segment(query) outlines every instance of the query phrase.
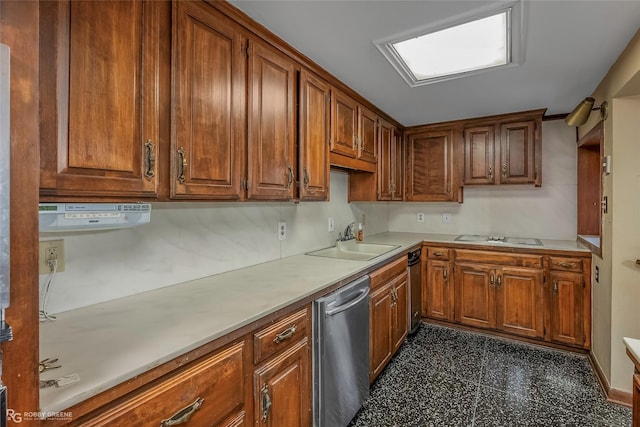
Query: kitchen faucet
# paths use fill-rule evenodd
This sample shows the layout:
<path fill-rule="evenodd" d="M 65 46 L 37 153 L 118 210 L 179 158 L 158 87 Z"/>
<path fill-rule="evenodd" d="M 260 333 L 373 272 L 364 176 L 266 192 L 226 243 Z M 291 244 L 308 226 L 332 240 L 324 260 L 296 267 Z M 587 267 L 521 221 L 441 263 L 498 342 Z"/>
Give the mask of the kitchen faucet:
<path fill-rule="evenodd" d="M 345 241 L 355 239 L 354 228 L 355 230 L 355 222 L 351 222 L 351 223 L 347 225 L 342 233 L 339 233 L 337 241 Z"/>

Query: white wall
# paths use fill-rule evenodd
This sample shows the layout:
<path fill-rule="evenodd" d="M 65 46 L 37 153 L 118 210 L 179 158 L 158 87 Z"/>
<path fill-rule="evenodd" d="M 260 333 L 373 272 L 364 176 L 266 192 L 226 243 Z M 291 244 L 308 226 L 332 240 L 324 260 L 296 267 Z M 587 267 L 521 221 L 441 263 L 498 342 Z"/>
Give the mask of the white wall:
<path fill-rule="evenodd" d="M 47 306 L 49 313 L 56 313 L 256 264 L 332 245 L 339 231 L 351 221 L 361 220 L 362 212 L 366 214 L 365 235 L 387 231 L 388 218 L 386 204 L 365 204 L 351 205 L 347 203 L 347 174 L 339 172 L 331 172 L 331 202 L 309 202 L 297 204 L 285 202 L 247 203 L 157 203 L 153 205 L 150 224 L 131 229 L 61 234 L 41 233 L 41 240 L 64 238 L 66 265 L 65 271 L 56 275 Z M 277 236 L 277 224 L 279 220 L 287 221 L 287 240 L 280 242 Z M 335 233 L 327 232 L 327 220 L 330 215 L 335 219 Z M 40 277 L 41 290 L 48 276 L 44 275 Z"/>
<path fill-rule="evenodd" d="M 464 188 L 464 203 L 415 203 L 389 204 L 389 230 L 460 234 L 485 234 L 556 239 L 575 240 L 577 229 L 576 197 L 577 191 L 577 156 L 575 128 L 567 126 L 562 120 L 542 122 L 542 187 L 536 188 L 531 185 L 480 186 L 468 186 Z M 451 213 L 451 222 L 447 225 L 442 223 L 442 213 Z M 417 212 L 425 212 L 425 223 L 417 223 Z"/>

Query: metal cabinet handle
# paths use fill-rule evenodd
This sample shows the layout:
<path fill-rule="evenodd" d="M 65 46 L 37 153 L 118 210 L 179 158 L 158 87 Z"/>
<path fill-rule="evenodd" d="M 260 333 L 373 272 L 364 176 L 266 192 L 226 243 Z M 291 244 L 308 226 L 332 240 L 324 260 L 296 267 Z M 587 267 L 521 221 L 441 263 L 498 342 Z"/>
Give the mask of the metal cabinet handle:
<path fill-rule="evenodd" d="M 434 252 L 434 256 L 438 256 L 439 257 L 444 255 L 444 253 L 442 252 L 437 251 L 439 252 Z"/>
<path fill-rule="evenodd" d="M 640 259 L 636 259 L 635 262 L 636 265 L 640 265 Z"/>
<path fill-rule="evenodd" d="M 490 286 L 493 287 L 494 287 L 495 283 L 495 277 L 493 273 L 491 273 L 490 276 Z"/>
<path fill-rule="evenodd" d="M 447 281 L 448 277 L 448 271 L 447 269 L 443 269 L 443 278 L 445 282 Z"/>
<path fill-rule="evenodd" d="M 186 158 L 186 153 L 183 147 L 180 147 L 177 151 L 179 160 L 178 163 L 178 175 L 177 179 L 179 183 L 183 184 L 186 180 L 185 176 L 187 167 L 188 166 Z"/>
<path fill-rule="evenodd" d="M 261 402 L 262 406 L 261 410 L 262 416 L 262 420 L 263 424 L 267 420 L 272 403 L 269 394 L 268 384 L 264 384 L 261 390 Z"/>
<path fill-rule="evenodd" d="M 559 261 L 558 265 L 564 268 L 574 268 L 576 265 L 574 263 L 560 262 Z"/>
<path fill-rule="evenodd" d="M 493 177 L 493 170 L 492 166 L 489 166 L 488 174 L 487 178 L 490 179 L 494 178 Z"/>
<path fill-rule="evenodd" d="M 167 419 L 163 419 L 160 424 L 160 427 L 167 427 L 182 424 L 188 422 L 194 413 L 203 405 L 204 399 L 202 398 L 197 398 L 197 400 L 191 404 L 184 408 L 179 411 L 171 417 Z"/>
<path fill-rule="evenodd" d="M 558 281 L 556 280 L 554 280 L 553 285 L 553 293 L 554 295 L 558 295 Z"/>
<path fill-rule="evenodd" d="M 502 283 L 502 276 L 500 273 L 497 277 L 496 284 L 497 287 L 501 287 Z"/>
<path fill-rule="evenodd" d="M 289 190 L 292 186 L 294 178 L 293 170 L 291 166 L 287 166 L 287 187 Z"/>
<path fill-rule="evenodd" d="M 505 164 L 503 164 L 502 169 L 502 174 L 505 179 L 507 176 L 507 165 Z"/>
<path fill-rule="evenodd" d="M 309 189 L 310 177 L 306 167 L 303 170 L 303 178 L 304 188 L 308 190 Z"/>
<path fill-rule="evenodd" d="M 155 152 L 155 146 L 149 138 L 145 143 L 145 147 L 146 169 L 144 175 L 147 180 L 151 180 L 155 174 L 155 165 L 156 161 Z"/>
<path fill-rule="evenodd" d="M 295 334 L 297 327 L 296 325 L 292 325 L 292 326 L 288 328 L 279 334 L 274 338 L 273 342 L 277 344 L 288 339 L 289 339 Z"/>

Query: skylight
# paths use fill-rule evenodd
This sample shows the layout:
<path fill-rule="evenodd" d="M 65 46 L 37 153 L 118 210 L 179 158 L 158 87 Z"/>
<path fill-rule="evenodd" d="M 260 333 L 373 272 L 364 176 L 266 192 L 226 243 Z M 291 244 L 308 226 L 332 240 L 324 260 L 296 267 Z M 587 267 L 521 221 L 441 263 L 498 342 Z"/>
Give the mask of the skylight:
<path fill-rule="evenodd" d="M 518 64 L 519 44 L 512 41 L 519 41 L 520 27 L 518 20 L 512 23 L 512 14 L 521 10 L 519 1 L 505 8 L 471 16 L 459 17 L 445 26 L 441 25 L 436 28 L 424 28 L 411 31 L 403 35 L 376 42 L 377 46 L 411 87 L 465 76 L 489 69 Z"/>

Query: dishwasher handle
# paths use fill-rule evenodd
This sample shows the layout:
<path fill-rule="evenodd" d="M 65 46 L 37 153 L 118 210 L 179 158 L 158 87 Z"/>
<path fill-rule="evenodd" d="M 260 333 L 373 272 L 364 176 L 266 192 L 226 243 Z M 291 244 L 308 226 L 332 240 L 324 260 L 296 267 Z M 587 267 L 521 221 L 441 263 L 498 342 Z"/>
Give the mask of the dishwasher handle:
<path fill-rule="evenodd" d="M 332 316 L 344 311 L 356 305 L 366 298 L 369 294 L 369 287 L 362 289 L 359 293 L 357 297 L 351 300 L 346 303 L 334 308 L 325 311 L 325 316 Z"/>

